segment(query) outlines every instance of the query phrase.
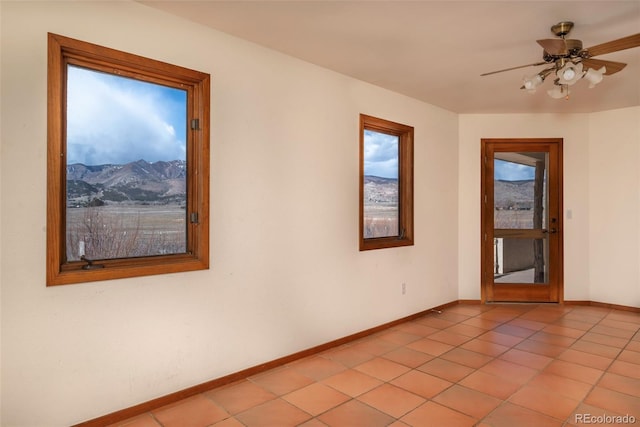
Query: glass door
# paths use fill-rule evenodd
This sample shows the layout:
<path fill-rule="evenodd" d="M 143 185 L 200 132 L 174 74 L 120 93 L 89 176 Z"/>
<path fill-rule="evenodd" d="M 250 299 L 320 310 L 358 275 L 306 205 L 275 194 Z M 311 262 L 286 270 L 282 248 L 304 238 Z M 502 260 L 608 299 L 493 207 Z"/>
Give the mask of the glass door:
<path fill-rule="evenodd" d="M 561 298 L 561 217 L 560 198 L 561 194 L 559 152 L 562 140 L 483 140 L 483 228 L 482 232 L 483 296 L 484 301 L 558 302 Z"/>

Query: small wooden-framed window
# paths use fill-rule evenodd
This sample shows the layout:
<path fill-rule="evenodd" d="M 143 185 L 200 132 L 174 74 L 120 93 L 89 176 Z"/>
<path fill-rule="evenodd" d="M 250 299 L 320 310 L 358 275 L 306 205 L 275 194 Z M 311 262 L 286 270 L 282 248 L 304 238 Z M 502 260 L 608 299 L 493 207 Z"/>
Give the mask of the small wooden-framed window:
<path fill-rule="evenodd" d="M 209 144 L 210 78 L 208 74 L 50 33 L 48 39 L 47 286 L 206 269 L 209 267 Z"/>
<path fill-rule="evenodd" d="M 360 224 L 359 230 L 360 250 L 366 250 L 413 245 L 413 147 L 414 131 L 413 127 L 361 114 L 360 119 Z"/>

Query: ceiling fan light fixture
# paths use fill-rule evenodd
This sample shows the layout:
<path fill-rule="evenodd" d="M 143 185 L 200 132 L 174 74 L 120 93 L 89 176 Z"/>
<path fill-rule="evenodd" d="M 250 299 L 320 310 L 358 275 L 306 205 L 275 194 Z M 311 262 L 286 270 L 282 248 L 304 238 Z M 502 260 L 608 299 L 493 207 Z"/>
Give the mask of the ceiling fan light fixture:
<path fill-rule="evenodd" d="M 569 99 L 569 89 L 567 85 L 563 84 L 556 84 L 553 89 L 547 91 L 547 93 L 551 98 L 558 99 L 564 98 Z"/>
<path fill-rule="evenodd" d="M 537 87 L 541 85 L 544 80 L 544 79 L 540 74 L 536 74 L 536 75 L 528 77 L 525 76 L 523 79 L 523 85 L 524 89 L 528 92 L 532 94 L 536 92 Z"/>
<path fill-rule="evenodd" d="M 605 74 L 610 75 L 620 71 L 628 64 L 606 60 L 594 59 L 593 57 L 633 48 L 640 48 L 640 33 L 634 34 L 590 47 L 584 48 L 581 40 L 571 39 L 566 38 L 574 24 L 570 21 L 563 21 L 551 27 L 552 33 L 559 38 L 536 40 L 543 49 L 542 62 L 538 62 L 480 74 L 486 76 L 527 67 L 543 65 L 547 67 L 535 75 L 522 77 L 523 84 L 520 89 L 524 89 L 530 94 L 535 93 L 548 76 L 553 75 L 554 88 L 547 90 L 548 95 L 554 99 L 569 98 L 569 88 L 583 78 L 589 82 L 589 88 L 593 88 L 602 81 Z"/>
<path fill-rule="evenodd" d="M 589 83 L 589 89 L 594 87 L 603 80 L 603 74 L 606 73 L 606 67 L 604 66 L 597 70 L 590 68 L 585 73 L 584 77 Z"/>
<path fill-rule="evenodd" d="M 582 63 L 575 64 L 572 62 L 568 62 L 561 68 L 556 72 L 560 84 L 567 85 L 571 85 L 575 84 L 578 80 L 582 78 L 584 74 L 583 69 Z"/>

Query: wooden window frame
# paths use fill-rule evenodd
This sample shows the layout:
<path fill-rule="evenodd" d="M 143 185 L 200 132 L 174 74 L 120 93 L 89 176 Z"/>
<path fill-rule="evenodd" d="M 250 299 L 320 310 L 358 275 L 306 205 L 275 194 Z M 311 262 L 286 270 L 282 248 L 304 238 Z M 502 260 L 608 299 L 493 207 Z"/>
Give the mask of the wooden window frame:
<path fill-rule="evenodd" d="M 54 34 L 48 33 L 48 102 L 47 197 L 47 235 L 46 284 L 49 286 L 209 269 L 209 194 L 210 78 L 208 74 Z M 187 120 L 192 126 L 187 126 L 187 206 L 188 220 L 186 226 L 186 252 L 179 254 L 98 260 L 104 268 L 86 269 L 87 263 L 83 261 L 66 261 L 66 89 L 67 68 L 69 64 L 143 81 L 181 89 L 187 91 Z"/>
<path fill-rule="evenodd" d="M 414 140 L 414 127 L 363 114 L 360 114 L 360 161 L 359 184 L 359 247 L 361 251 L 414 245 L 414 206 L 413 198 Z M 364 238 L 364 130 L 369 130 L 397 136 L 399 141 L 398 164 L 399 205 L 398 228 L 399 232 L 398 236 L 368 238 Z"/>

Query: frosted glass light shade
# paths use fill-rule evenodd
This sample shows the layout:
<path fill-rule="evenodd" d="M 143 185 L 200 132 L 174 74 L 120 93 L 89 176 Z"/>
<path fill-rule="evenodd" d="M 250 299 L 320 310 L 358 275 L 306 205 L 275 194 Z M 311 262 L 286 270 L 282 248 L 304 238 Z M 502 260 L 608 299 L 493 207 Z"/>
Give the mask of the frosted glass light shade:
<path fill-rule="evenodd" d="M 591 68 L 587 70 L 584 76 L 584 77 L 588 82 L 589 80 L 589 88 L 593 88 L 594 87 L 603 80 L 603 75 L 606 71 L 606 67 L 604 66 L 600 68 L 602 69 L 596 70 Z"/>
<path fill-rule="evenodd" d="M 547 91 L 548 95 L 553 98 L 555 99 L 559 99 L 568 96 L 569 93 L 568 88 L 566 85 L 555 85 L 553 89 Z"/>
<path fill-rule="evenodd" d="M 543 83 L 543 78 L 539 75 L 533 75 L 535 76 L 528 77 L 524 77 L 523 79 L 524 85 L 524 89 L 528 91 L 527 92 L 531 93 L 535 93 L 538 86 Z"/>
<path fill-rule="evenodd" d="M 576 64 L 569 62 L 562 67 L 556 74 L 559 80 L 559 83 L 565 85 L 572 85 L 576 83 L 584 75 L 583 70 L 583 66 L 581 62 Z"/>

